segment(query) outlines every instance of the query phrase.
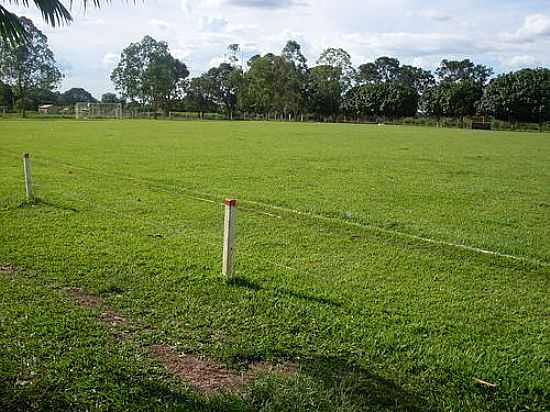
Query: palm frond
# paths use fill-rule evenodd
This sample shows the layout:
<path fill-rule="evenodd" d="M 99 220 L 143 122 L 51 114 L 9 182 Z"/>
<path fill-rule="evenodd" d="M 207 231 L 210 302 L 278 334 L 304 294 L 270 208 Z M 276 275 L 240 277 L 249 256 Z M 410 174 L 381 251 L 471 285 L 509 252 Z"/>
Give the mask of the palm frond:
<path fill-rule="evenodd" d="M 34 5 L 39 9 L 45 21 L 53 27 L 57 26 L 63 23 L 67 23 L 73 21 L 70 13 L 61 2 L 60 0 L 33 0 Z M 9 4 L 20 5 L 24 7 L 29 7 L 30 0 L 7 0 Z M 99 0 L 93 0 L 94 2 Z"/>
<path fill-rule="evenodd" d="M 24 27 L 21 23 L 16 15 L 10 12 L 4 7 L 0 6 L 0 40 L 6 40 L 12 44 L 24 42 L 28 37 Z M 60 0 L 32 0 L 32 2 L 40 11 L 45 21 L 50 25 L 54 27 L 73 21 L 70 13 Z M 107 4 L 111 0 L 80 0 L 85 9 L 89 5 L 96 7 L 100 7 L 102 2 Z M 5 0 L 8 3 L 17 6 L 29 7 L 31 0 Z M 72 8 L 73 0 L 70 0 L 70 8 Z"/>
<path fill-rule="evenodd" d="M 13 45 L 24 42 L 27 38 L 25 30 L 20 21 L 18 16 L 10 12 L 0 5 L 0 45 L 2 40 L 6 41 L 10 44 Z"/>

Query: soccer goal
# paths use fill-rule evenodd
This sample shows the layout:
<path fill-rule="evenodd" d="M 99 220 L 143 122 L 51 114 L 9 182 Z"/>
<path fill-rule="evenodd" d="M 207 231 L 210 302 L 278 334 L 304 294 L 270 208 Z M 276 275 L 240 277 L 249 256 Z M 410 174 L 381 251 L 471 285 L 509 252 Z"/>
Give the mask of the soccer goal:
<path fill-rule="evenodd" d="M 75 115 L 76 119 L 108 119 L 112 118 L 121 119 L 122 117 L 122 103 L 75 103 Z"/>

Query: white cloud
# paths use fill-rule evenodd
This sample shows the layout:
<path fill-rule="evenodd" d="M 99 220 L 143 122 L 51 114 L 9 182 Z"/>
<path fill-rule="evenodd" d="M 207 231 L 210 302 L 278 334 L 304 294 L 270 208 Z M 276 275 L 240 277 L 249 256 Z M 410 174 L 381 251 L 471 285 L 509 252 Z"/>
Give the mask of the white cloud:
<path fill-rule="evenodd" d="M 542 14 L 536 14 L 525 16 L 523 25 L 514 33 L 505 33 L 503 36 L 504 39 L 511 42 L 532 42 L 545 37 L 550 38 L 550 16 Z"/>
<path fill-rule="evenodd" d="M 193 9 L 193 5 L 194 1 L 192 0 L 181 0 L 181 10 L 187 13 L 191 13 L 191 12 Z"/>
<path fill-rule="evenodd" d="M 202 16 L 200 22 L 200 29 L 203 31 L 216 33 L 217 32 L 223 32 L 227 28 L 228 24 L 227 20 L 222 17 Z"/>
<path fill-rule="evenodd" d="M 474 41 L 464 34 L 432 33 L 397 32 L 395 33 L 357 33 L 344 36 L 347 41 L 361 46 L 375 55 L 410 56 L 420 57 L 420 56 L 443 55 L 468 54 L 473 54 L 483 50 L 483 45 Z"/>
<path fill-rule="evenodd" d="M 427 18 L 431 20 L 433 20 L 437 22 L 447 22 L 451 20 L 452 20 L 452 16 L 448 14 L 438 10 L 430 9 L 426 9 L 418 12 L 416 14 L 421 17 Z"/>
<path fill-rule="evenodd" d="M 208 64 L 209 67 L 217 67 L 222 63 L 226 62 L 226 59 L 227 58 L 218 56 L 211 59 L 210 60 Z"/>
<path fill-rule="evenodd" d="M 158 29 L 163 30 L 168 30 L 171 26 L 171 24 L 163 20 L 157 19 L 151 19 L 149 23 L 149 24 Z"/>
<path fill-rule="evenodd" d="M 533 35 L 540 36 L 550 36 L 550 16 L 545 15 L 541 14 L 537 14 L 531 15 L 525 18 L 524 26 L 520 30 L 520 32 Z"/>
<path fill-rule="evenodd" d="M 244 24 L 229 24 L 227 27 L 227 33 L 243 34 L 252 32 L 256 30 L 260 27 L 256 24 L 246 24 L 242 23 Z"/>
<path fill-rule="evenodd" d="M 296 0 L 225 0 L 225 4 L 247 8 L 268 9 L 285 9 L 295 5 L 305 5 L 305 3 L 294 1 Z"/>
<path fill-rule="evenodd" d="M 103 56 L 102 63 L 105 66 L 113 66 L 117 64 L 119 59 L 119 55 L 114 53 L 108 53 Z"/>
<path fill-rule="evenodd" d="M 530 67 L 536 67 L 540 65 L 539 61 L 536 57 L 528 55 L 522 55 L 518 56 L 507 57 L 499 59 L 504 67 L 511 69 L 516 69 Z"/>
<path fill-rule="evenodd" d="M 184 60 L 191 56 L 193 52 L 193 50 L 189 48 L 176 48 L 170 50 L 171 54 L 176 58 L 180 60 Z"/>
<path fill-rule="evenodd" d="M 217 9 L 223 5 L 224 0 L 181 0 L 181 10 L 185 13 L 190 14 L 195 11 L 199 9 Z"/>
<path fill-rule="evenodd" d="M 85 19 L 80 20 L 81 23 L 87 25 L 104 25 L 106 24 L 105 20 L 101 18 L 97 18 L 93 19 L 83 18 Z"/>

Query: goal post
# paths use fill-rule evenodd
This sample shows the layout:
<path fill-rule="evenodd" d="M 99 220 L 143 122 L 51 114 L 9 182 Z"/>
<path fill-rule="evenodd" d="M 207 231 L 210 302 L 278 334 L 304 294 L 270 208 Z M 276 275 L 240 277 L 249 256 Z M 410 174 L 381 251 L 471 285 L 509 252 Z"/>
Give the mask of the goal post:
<path fill-rule="evenodd" d="M 81 102 L 75 104 L 75 119 L 122 119 L 122 103 L 95 103 Z"/>

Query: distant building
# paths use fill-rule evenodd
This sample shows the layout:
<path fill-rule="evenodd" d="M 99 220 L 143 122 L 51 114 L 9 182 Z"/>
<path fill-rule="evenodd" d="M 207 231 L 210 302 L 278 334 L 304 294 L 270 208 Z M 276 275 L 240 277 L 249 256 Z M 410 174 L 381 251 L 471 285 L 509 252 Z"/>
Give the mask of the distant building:
<path fill-rule="evenodd" d="M 39 113 L 48 114 L 55 114 L 59 113 L 59 109 L 60 110 L 58 106 L 51 104 L 46 104 L 44 105 L 40 105 L 38 108 Z"/>

